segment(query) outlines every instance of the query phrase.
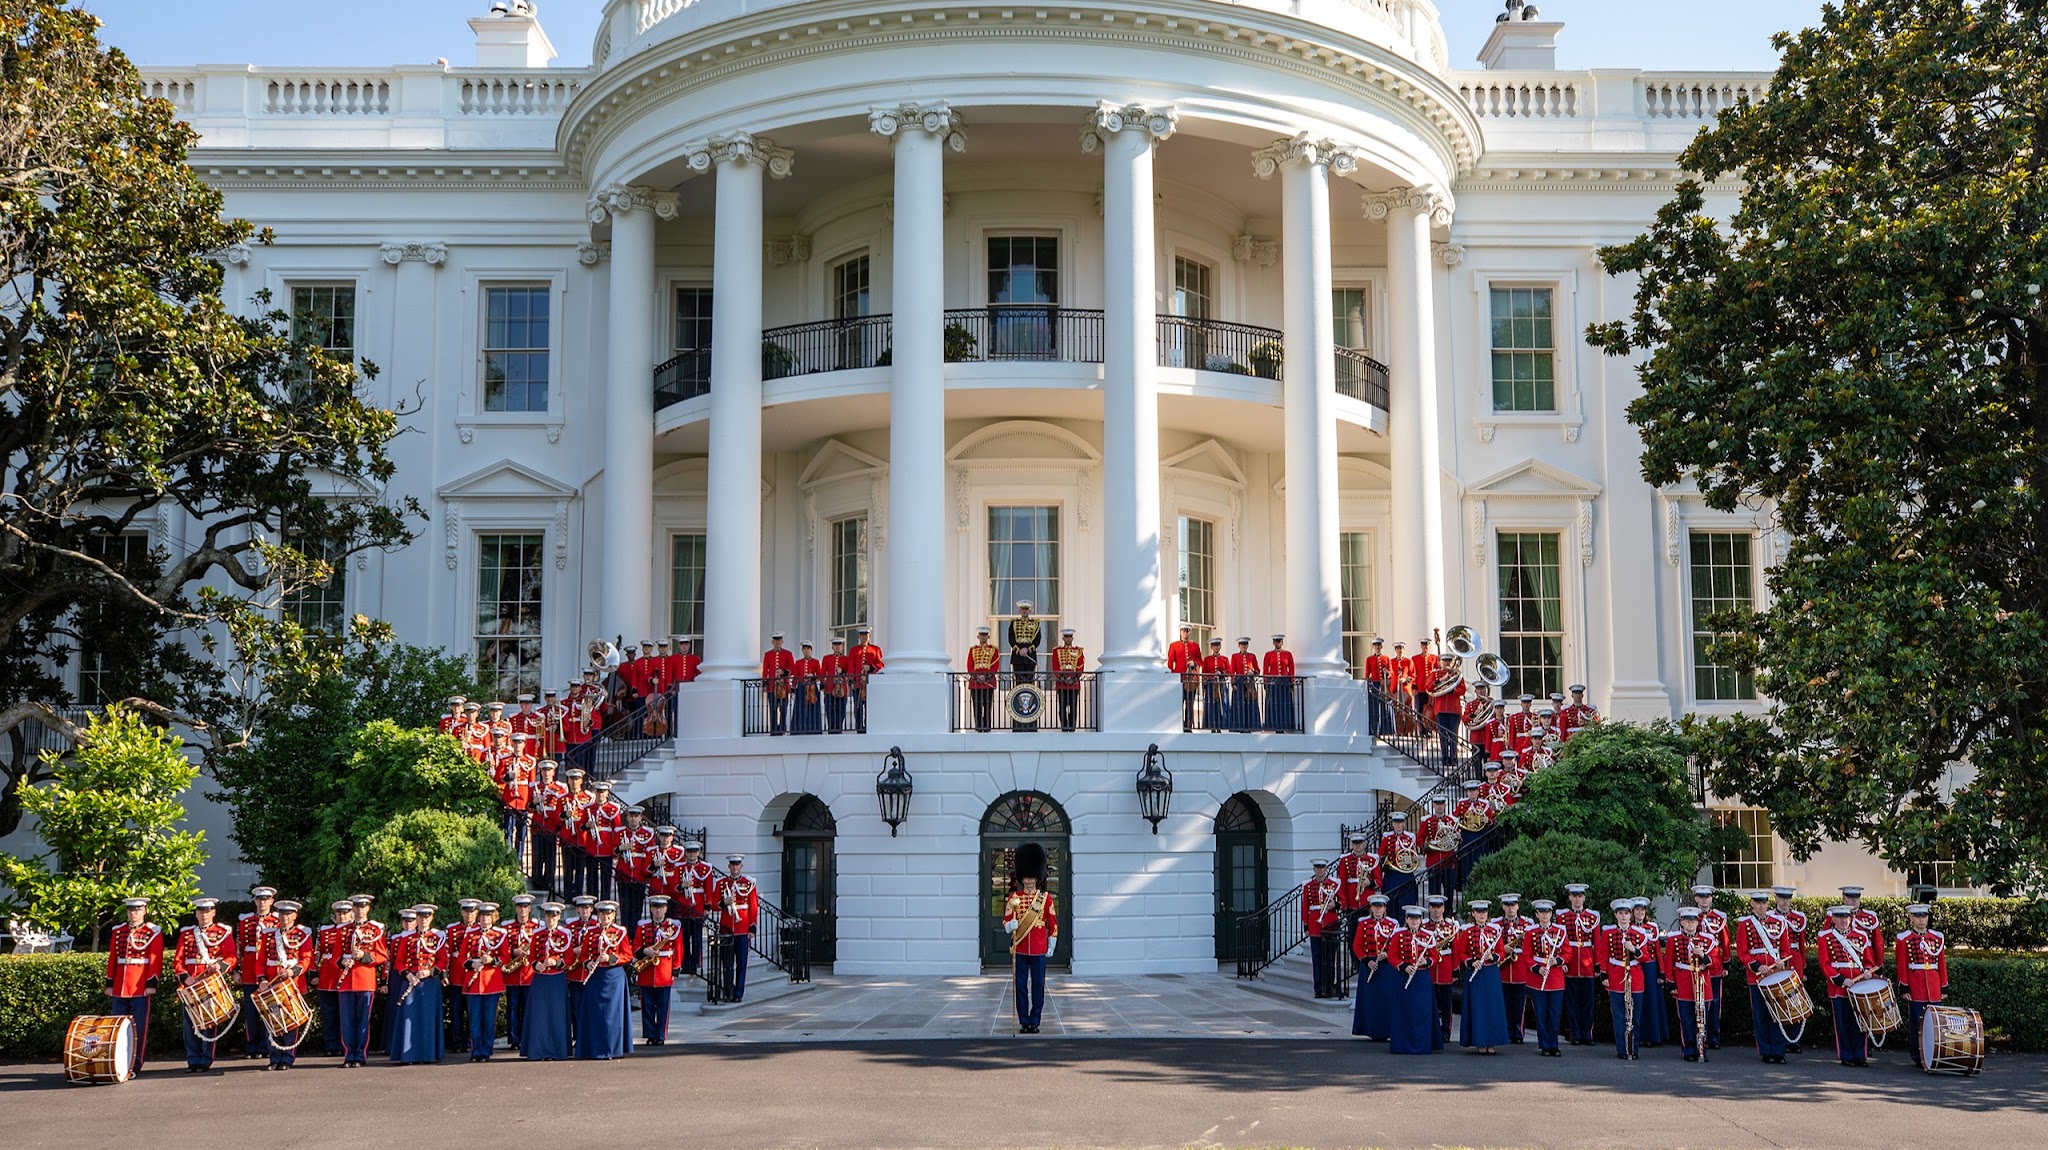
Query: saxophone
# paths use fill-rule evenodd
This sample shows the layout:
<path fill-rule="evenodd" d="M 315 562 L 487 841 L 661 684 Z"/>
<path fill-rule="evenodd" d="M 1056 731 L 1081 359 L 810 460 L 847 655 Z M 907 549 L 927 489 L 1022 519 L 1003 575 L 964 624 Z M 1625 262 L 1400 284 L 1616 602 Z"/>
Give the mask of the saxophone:
<path fill-rule="evenodd" d="M 531 943 L 532 931 L 528 929 L 520 929 L 518 936 L 518 942 L 509 961 L 503 966 L 503 973 L 509 975 L 515 974 L 529 965 L 531 958 Z"/>

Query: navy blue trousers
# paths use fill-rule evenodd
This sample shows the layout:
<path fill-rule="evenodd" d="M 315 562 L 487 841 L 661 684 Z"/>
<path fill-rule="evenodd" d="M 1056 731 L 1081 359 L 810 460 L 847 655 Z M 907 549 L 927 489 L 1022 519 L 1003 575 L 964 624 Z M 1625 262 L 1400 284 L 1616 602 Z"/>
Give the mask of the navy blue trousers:
<path fill-rule="evenodd" d="M 1560 1026 L 1565 993 L 1563 989 L 1546 991 L 1528 989 L 1523 989 L 1532 1007 L 1539 1048 L 1543 1050 L 1558 1050 L 1560 1045 Z"/>
<path fill-rule="evenodd" d="M 1631 1040 L 1634 1036 L 1630 1034 L 1625 1016 L 1628 998 L 1634 998 L 1633 1013 L 1639 1029 L 1645 1016 L 1645 992 L 1627 993 L 1611 990 L 1608 994 L 1611 1018 L 1618 1055 L 1634 1056 L 1637 1052 L 1634 1048 L 1637 1044 Z"/>
<path fill-rule="evenodd" d="M 1015 1007 L 1020 1026 L 1040 1026 L 1045 993 L 1046 956 L 1016 954 L 1014 958 L 1014 987 Z"/>
<path fill-rule="evenodd" d="M 360 1062 L 366 1060 L 368 1054 L 372 991 L 337 991 L 339 1007 L 341 1040 L 345 1059 Z"/>
<path fill-rule="evenodd" d="M 488 1059 L 494 1048 L 499 994 L 478 994 L 462 996 L 468 999 L 467 1012 L 469 1019 L 468 1048 L 473 1059 L 478 1058 Z"/>
<path fill-rule="evenodd" d="M 665 1041 L 673 988 L 668 986 L 647 986 L 639 988 L 642 1022 L 642 1038 L 650 1043 Z"/>
<path fill-rule="evenodd" d="M 1760 1057 L 1782 1057 L 1786 1052 L 1786 1038 L 1781 1027 L 1769 1012 L 1762 994 L 1753 984 L 1749 989 L 1752 1024 L 1756 1049 Z"/>
<path fill-rule="evenodd" d="M 146 1050 L 151 996 L 143 995 L 131 997 L 110 996 L 111 1014 L 130 1017 L 135 1042 L 134 1065 L 138 1072 L 142 1067 Z"/>
<path fill-rule="evenodd" d="M 1593 1039 L 1595 1020 L 1595 979 L 1590 977 L 1567 977 L 1565 981 L 1565 998 L 1566 1036 L 1575 1042 L 1590 1043 Z"/>

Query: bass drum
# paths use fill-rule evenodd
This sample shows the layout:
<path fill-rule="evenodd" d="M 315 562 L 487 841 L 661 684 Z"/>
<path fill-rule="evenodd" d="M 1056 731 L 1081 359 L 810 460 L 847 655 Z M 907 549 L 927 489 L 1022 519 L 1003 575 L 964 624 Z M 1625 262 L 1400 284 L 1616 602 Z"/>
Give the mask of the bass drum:
<path fill-rule="evenodd" d="M 1932 1004 L 1924 1008 L 1918 1041 L 1921 1068 L 1929 1073 L 1956 1073 L 1973 1077 L 1982 1070 L 1986 1049 L 1981 1017 L 1976 1010 Z"/>
<path fill-rule="evenodd" d="M 128 1016 L 98 1016 L 84 1015 L 73 1018 L 66 1031 L 64 1045 L 64 1063 L 67 1082 L 81 1084 L 124 1083 L 133 1077 L 135 1069 L 135 1037 L 132 1021 Z"/>

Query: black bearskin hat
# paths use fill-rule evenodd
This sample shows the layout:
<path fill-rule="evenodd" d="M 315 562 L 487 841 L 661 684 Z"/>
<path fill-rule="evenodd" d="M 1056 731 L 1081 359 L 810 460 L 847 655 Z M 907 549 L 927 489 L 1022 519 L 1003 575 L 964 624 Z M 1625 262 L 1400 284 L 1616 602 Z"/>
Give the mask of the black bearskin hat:
<path fill-rule="evenodd" d="M 1044 849 L 1036 843 L 1025 843 L 1014 851 L 1011 880 L 1013 886 L 1020 884 L 1023 879 L 1028 877 L 1036 880 L 1042 886 L 1046 883 L 1047 859 Z"/>

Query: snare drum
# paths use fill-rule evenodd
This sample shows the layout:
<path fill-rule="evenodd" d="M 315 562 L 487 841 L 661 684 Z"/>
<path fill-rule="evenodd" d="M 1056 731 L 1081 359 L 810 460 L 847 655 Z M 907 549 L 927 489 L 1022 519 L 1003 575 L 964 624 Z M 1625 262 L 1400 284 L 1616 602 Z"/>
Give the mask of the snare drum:
<path fill-rule="evenodd" d="M 253 1001 L 275 1045 L 280 1037 L 298 1032 L 311 1023 L 312 1016 L 302 993 L 293 981 L 281 979 L 259 987 L 253 994 Z"/>
<path fill-rule="evenodd" d="M 1789 1029 L 1800 1025 L 1815 1013 L 1815 1006 L 1797 971 L 1785 970 L 1766 976 L 1758 982 L 1757 989 L 1770 1015 L 1782 1028 Z"/>
<path fill-rule="evenodd" d="M 1860 1027 L 1868 1034 L 1879 1039 L 1904 1024 L 1891 981 L 1881 978 L 1868 978 L 1848 985 L 1847 991 L 1854 1014 Z"/>
<path fill-rule="evenodd" d="M 1986 1049 L 1981 1017 L 1976 1010 L 1933 1004 L 1923 1008 L 1919 1039 L 1920 1065 L 1928 1073 L 1950 1072 L 1972 1077 L 1982 1070 Z"/>
<path fill-rule="evenodd" d="M 132 1021 L 128 1016 L 101 1016 L 83 1015 L 74 1018 L 67 1028 L 64 1043 L 65 1076 L 68 1082 L 91 1084 L 126 1082 L 133 1077 L 135 1068 L 135 1037 Z"/>
<path fill-rule="evenodd" d="M 178 988 L 177 994 L 180 1003 L 188 1013 L 194 1030 L 203 1033 L 225 1025 L 236 1015 L 237 1007 L 233 990 L 221 971 L 210 971 L 191 983 Z"/>

